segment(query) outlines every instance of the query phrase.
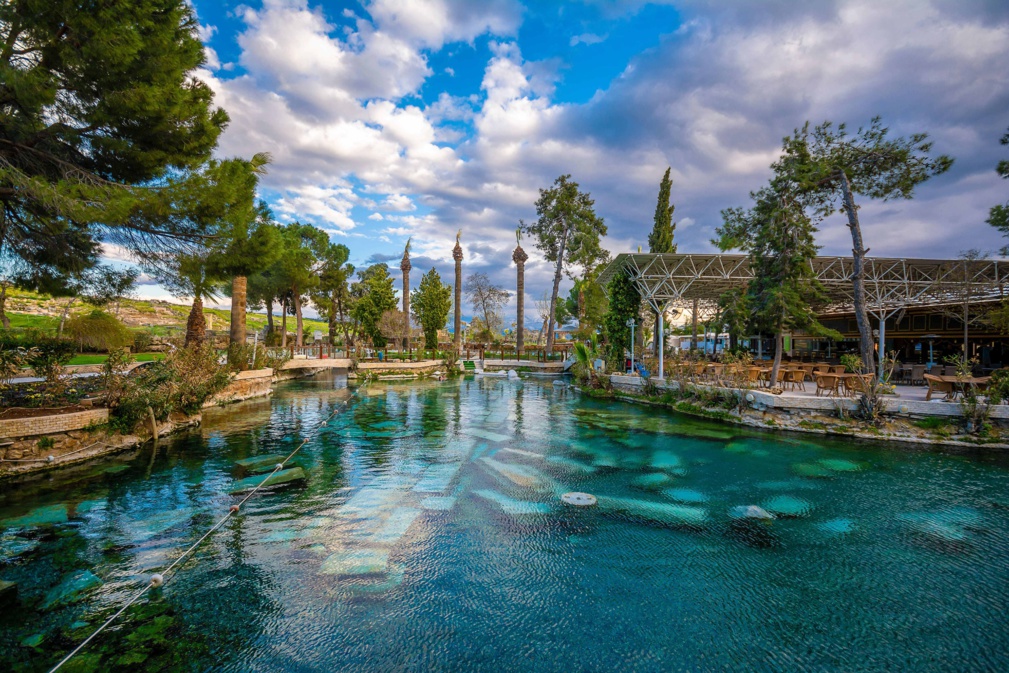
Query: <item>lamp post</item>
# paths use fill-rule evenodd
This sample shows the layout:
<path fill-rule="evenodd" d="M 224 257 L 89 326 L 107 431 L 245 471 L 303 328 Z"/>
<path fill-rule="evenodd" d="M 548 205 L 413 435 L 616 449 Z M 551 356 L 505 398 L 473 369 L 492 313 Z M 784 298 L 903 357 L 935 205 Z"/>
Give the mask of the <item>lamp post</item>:
<path fill-rule="evenodd" d="M 633 317 L 627 320 L 625 324 L 631 329 L 631 342 L 630 346 L 631 360 L 631 373 L 633 374 L 635 370 L 634 367 L 634 342 L 635 344 L 634 331 L 636 326 L 636 322 Z"/>

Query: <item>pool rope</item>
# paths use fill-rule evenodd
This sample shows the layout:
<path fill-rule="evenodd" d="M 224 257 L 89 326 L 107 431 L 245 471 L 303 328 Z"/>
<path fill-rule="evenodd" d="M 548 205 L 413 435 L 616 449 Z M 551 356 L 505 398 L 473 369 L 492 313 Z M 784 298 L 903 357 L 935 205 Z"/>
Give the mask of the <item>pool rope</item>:
<path fill-rule="evenodd" d="M 245 503 L 262 488 L 277 472 L 281 471 L 290 460 L 349 403 L 350 399 L 357 393 L 358 388 L 348 399 L 339 401 L 339 406 L 289 454 L 257 485 L 236 504 L 232 504 L 226 514 L 209 530 L 186 550 L 161 573 L 154 573 L 145 585 L 128 600 L 125 604 L 50 670 L 49 673 L 55 672 L 80 652 L 98 635 L 152 588 L 158 588 L 166 584 L 170 579 L 177 566 L 199 548 L 201 544 L 220 528 L 234 515 L 238 514 Z"/>

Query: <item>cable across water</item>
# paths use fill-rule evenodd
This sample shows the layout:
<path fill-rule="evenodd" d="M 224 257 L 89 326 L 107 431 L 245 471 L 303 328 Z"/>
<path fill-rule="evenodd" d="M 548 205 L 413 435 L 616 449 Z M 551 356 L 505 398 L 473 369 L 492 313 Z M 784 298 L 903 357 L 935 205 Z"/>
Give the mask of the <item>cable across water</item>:
<path fill-rule="evenodd" d="M 323 421 L 292 451 L 257 485 L 252 489 L 236 504 L 231 505 L 228 512 L 219 521 L 160 573 L 156 573 L 150 577 L 147 583 L 125 604 L 50 670 L 49 673 L 55 672 L 81 651 L 100 633 L 111 624 L 131 606 L 151 589 L 161 587 L 169 581 L 171 575 L 177 574 L 176 567 L 196 550 L 207 539 L 234 515 L 240 512 L 242 506 L 254 495 L 300 451 L 318 431 L 322 430 L 349 402 L 349 399 L 340 401 L 340 405 Z"/>

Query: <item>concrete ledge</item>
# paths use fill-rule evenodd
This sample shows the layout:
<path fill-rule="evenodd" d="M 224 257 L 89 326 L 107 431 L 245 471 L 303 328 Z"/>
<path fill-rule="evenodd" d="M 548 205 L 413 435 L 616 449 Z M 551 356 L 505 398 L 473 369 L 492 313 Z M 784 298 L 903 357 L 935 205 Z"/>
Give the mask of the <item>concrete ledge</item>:
<path fill-rule="evenodd" d="M 341 358 L 309 359 L 302 357 L 302 358 L 287 360 L 279 369 L 285 371 L 295 369 L 350 369 L 352 363 L 351 359 Z"/>
<path fill-rule="evenodd" d="M 404 362 L 395 360 L 386 362 L 376 362 L 358 363 L 357 367 L 358 371 L 375 372 L 391 371 L 424 370 L 430 368 L 444 367 L 444 360 L 425 360 L 417 362 Z"/>
<path fill-rule="evenodd" d="M 494 360 L 486 359 L 482 361 L 483 367 L 486 371 L 495 371 L 515 369 L 528 369 L 560 373 L 564 371 L 564 361 L 548 362 L 525 361 L 515 360 Z M 480 360 L 474 360 L 475 363 Z"/>
<path fill-rule="evenodd" d="M 109 416 L 108 408 L 96 408 L 78 412 L 14 419 L 0 420 L 0 438 L 28 437 L 73 431 L 107 423 Z"/>
<path fill-rule="evenodd" d="M 701 384 L 695 384 L 698 389 L 717 390 L 730 390 L 753 396 L 750 406 L 757 409 L 801 410 L 831 413 L 841 408 L 847 411 L 854 411 L 858 405 L 857 399 L 847 398 L 792 396 L 787 394 L 775 395 L 761 389 L 742 389 L 726 388 Z M 925 417 L 930 416 L 953 417 L 962 416 L 958 402 L 907 400 L 894 396 L 887 396 L 887 408 L 885 414 L 895 416 Z M 639 391 L 643 386 L 643 380 L 638 376 L 612 374 L 609 379 L 616 388 L 622 387 L 631 392 Z M 1009 420 L 1009 405 L 1003 404 L 991 407 L 990 418 L 998 420 Z M 678 386 L 677 382 L 654 380 L 659 390 L 676 390 Z"/>

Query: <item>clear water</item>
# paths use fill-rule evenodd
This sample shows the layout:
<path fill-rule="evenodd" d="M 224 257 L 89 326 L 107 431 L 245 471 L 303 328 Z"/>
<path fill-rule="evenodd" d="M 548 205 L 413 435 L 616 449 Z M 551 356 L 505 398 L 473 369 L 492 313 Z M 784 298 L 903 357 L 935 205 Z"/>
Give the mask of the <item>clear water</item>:
<path fill-rule="evenodd" d="M 650 408 L 600 402 L 534 380 L 472 379 L 449 383 L 373 385 L 363 390 L 297 457 L 308 478 L 255 497 L 209 541 L 170 583 L 134 608 L 66 670 L 384 671 L 1009 671 L 1009 466 L 1003 457 L 751 431 L 693 420 Z M 0 579 L 19 583 L 20 603 L 0 610 L 0 670 L 46 671 L 143 582 L 204 532 L 231 503 L 238 459 L 288 451 L 350 393 L 341 379 L 286 383 L 272 399 L 207 412 L 203 429 L 166 444 L 16 486 L 5 485 L 0 496 Z M 565 507 L 558 495 L 579 490 L 600 496 L 595 508 Z M 773 520 L 734 518 L 750 505 L 778 513 Z M 59 584 L 76 581 L 80 591 L 61 604 Z"/>

